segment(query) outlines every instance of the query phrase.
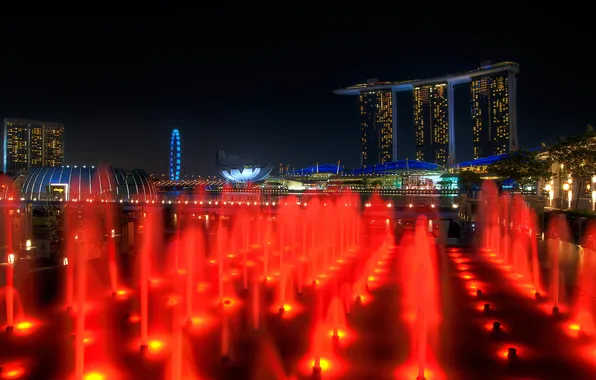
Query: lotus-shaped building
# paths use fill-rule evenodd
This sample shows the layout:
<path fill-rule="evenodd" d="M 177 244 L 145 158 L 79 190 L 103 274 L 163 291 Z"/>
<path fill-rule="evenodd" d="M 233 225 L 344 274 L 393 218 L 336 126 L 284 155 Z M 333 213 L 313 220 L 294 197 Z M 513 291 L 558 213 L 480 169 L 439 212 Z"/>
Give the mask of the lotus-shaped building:
<path fill-rule="evenodd" d="M 216 164 L 221 175 L 231 182 L 240 183 L 254 182 L 262 180 L 268 177 L 272 170 L 271 162 L 261 162 L 249 156 L 229 156 L 223 151 L 217 151 L 216 156 Z"/>

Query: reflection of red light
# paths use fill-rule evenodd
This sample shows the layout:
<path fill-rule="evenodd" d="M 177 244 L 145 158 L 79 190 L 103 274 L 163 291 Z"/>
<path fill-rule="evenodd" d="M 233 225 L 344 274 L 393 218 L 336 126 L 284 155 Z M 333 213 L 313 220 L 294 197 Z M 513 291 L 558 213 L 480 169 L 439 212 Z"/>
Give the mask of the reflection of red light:
<path fill-rule="evenodd" d="M 324 358 L 320 358 L 319 364 L 321 369 L 321 371 L 327 371 L 331 369 L 331 362 L 328 360 Z M 312 367 L 314 367 L 315 363 L 315 362 L 314 358 L 311 363 Z"/>
<path fill-rule="evenodd" d="M 86 375 L 85 375 L 84 379 L 87 380 L 105 380 L 106 378 L 104 375 L 98 372 L 93 372 Z"/>
<path fill-rule="evenodd" d="M 19 330 L 28 330 L 32 328 L 33 326 L 33 324 L 31 322 L 27 321 L 23 321 L 16 324 L 18 325 L 14 326 Z"/>
<path fill-rule="evenodd" d="M 418 366 L 409 363 L 398 367 L 394 373 L 394 378 L 399 379 L 417 379 L 419 370 Z M 424 378 L 430 380 L 445 380 L 446 378 L 445 374 L 441 370 L 436 363 L 428 363 L 424 371 Z"/>
<path fill-rule="evenodd" d="M 14 333 L 18 335 L 26 335 L 31 334 L 34 330 L 36 326 L 35 322 L 29 321 L 21 321 L 17 323 L 16 323 L 14 327 Z"/>
<path fill-rule="evenodd" d="M 201 317 L 192 317 L 191 319 L 191 323 L 194 325 L 199 325 L 204 323 L 204 319 Z"/>
<path fill-rule="evenodd" d="M 337 337 L 340 338 L 345 338 L 347 335 L 347 331 L 342 329 L 338 329 L 337 332 Z M 329 336 L 334 337 L 335 335 L 333 334 L 335 334 L 334 330 L 330 330 L 329 332 Z"/>
<path fill-rule="evenodd" d="M 295 317 L 294 316 L 300 311 L 300 307 L 286 303 L 282 306 L 283 310 L 283 314 L 281 315 L 283 319 Z M 277 303 L 272 306 L 271 306 L 270 310 L 271 312 L 276 314 L 280 312 L 280 307 Z"/>
<path fill-rule="evenodd" d="M 580 334 L 581 328 L 580 324 L 576 323 L 571 323 L 566 326 L 567 328 L 567 334 L 572 337 L 578 337 Z"/>
<path fill-rule="evenodd" d="M 128 298 L 129 294 L 129 291 L 125 289 L 119 289 L 114 293 L 116 293 L 116 297 L 119 299 L 124 299 Z"/>
<path fill-rule="evenodd" d="M 365 305 L 371 302 L 372 300 L 372 296 L 370 295 L 358 295 L 354 298 L 362 304 L 360 305 Z"/>
<path fill-rule="evenodd" d="M 209 285 L 208 283 L 199 283 L 197 286 L 197 291 L 200 292 L 205 292 L 207 289 Z"/>
<path fill-rule="evenodd" d="M 148 347 L 149 351 L 153 353 L 157 353 L 161 351 L 164 347 L 164 343 L 162 341 L 158 340 L 152 340 L 148 342 Z"/>
<path fill-rule="evenodd" d="M 508 359 L 509 357 L 509 348 L 513 348 L 516 349 L 516 356 L 518 356 L 520 355 L 520 351 L 519 347 L 510 345 L 504 345 L 498 352 L 498 356 L 503 359 Z"/>
<path fill-rule="evenodd" d="M 6 367 L 3 372 L 0 373 L 1 378 L 4 379 L 17 379 L 22 377 L 25 373 L 25 372 L 24 368 L 20 367 Z"/>
<path fill-rule="evenodd" d="M 225 308 L 235 308 L 237 305 L 238 307 L 238 301 L 237 299 L 229 298 L 225 298 L 222 303 Z"/>
<path fill-rule="evenodd" d="M 140 322 L 140 318 L 141 319 L 139 315 L 132 315 L 131 317 L 130 315 L 129 321 L 132 323 L 136 323 Z"/>
<path fill-rule="evenodd" d="M 174 306 L 180 303 L 179 297 L 172 295 L 166 299 L 166 304 L 169 306 Z"/>
<path fill-rule="evenodd" d="M 479 302 L 476 307 L 477 310 L 480 311 L 484 311 L 485 309 L 485 304 L 488 304 L 491 311 L 494 310 L 494 306 L 485 302 Z"/>
<path fill-rule="evenodd" d="M 484 325 L 484 329 L 488 331 L 494 331 L 494 322 L 489 322 L 491 323 L 487 323 Z M 505 332 L 506 330 L 503 325 L 499 322 L 499 329 L 500 331 Z"/>

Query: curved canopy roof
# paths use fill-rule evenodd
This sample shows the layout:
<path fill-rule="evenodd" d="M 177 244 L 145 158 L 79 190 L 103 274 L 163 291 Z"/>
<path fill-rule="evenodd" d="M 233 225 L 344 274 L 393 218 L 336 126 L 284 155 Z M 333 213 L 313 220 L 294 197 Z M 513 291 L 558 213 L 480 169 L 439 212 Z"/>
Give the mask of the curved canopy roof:
<path fill-rule="evenodd" d="M 338 164 L 320 164 L 305 168 L 293 170 L 288 172 L 288 174 L 293 175 L 305 175 L 318 174 L 316 173 L 323 174 L 334 174 L 341 173 L 345 170 L 340 166 L 338 171 Z"/>
<path fill-rule="evenodd" d="M 390 174 L 397 171 L 421 171 L 438 172 L 447 170 L 443 166 L 427 162 L 406 159 L 388 163 L 375 165 L 371 167 L 363 168 L 354 170 L 352 173 L 357 175 L 374 174 Z"/>
<path fill-rule="evenodd" d="M 229 156 L 223 151 L 217 151 L 216 156 L 216 163 L 219 171 L 223 177 L 232 182 L 239 182 L 243 183 L 259 181 L 268 177 L 272 170 L 271 162 L 262 162 L 257 160 L 250 156 Z"/>
<path fill-rule="evenodd" d="M 147 173 L 139 169 L 129 171 L 108 166 L 95 167 L 91 166 L 64 166 L 58 167 L 35 168 L 28 171 L 22 183 L 21 190 L 21 197 L 30 200 L 71 200 L 84 201 L 90 199 L 123 200 L 139 200 L 146 201 L 152 199 L 156 194 L 155 188 Z"/>
<path fill-rule="evenodd" d="M 462 162 L 453 166 L 453 167 L 466 168 L 464 167 L 486 166 L 491 165 L 507 157 L 509 154 L 502 154 L 500 155 L 496 155 L 484 157 L 473 160 Z M 543 149 L 541 148 L 534 148 L 528 150 L 531 152 L 537 152 Z"/>

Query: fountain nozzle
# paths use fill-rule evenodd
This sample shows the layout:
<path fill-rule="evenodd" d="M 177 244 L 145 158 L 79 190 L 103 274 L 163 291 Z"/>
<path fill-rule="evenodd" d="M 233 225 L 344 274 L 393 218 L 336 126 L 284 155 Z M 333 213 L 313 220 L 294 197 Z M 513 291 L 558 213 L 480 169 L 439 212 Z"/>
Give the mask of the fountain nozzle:
<path fill-rule="evenodd" d="M 321 377 L 322 368 L 319 366 L 313 366 L 313 378 L 317 379 Z"/>

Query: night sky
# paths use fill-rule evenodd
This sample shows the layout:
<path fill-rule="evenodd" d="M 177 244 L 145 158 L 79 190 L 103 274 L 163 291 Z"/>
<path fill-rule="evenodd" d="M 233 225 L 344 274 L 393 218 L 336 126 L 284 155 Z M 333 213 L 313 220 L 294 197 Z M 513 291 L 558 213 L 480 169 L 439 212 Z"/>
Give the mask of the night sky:
<path fill-rule="evenodd" d="M 0 62 L 0 116 L 62 122 L 66 125 L 66 164 L 93 164 L 103 162 L 126 168 L 140 167 L 158 175 L 167 171 L 171 129 L 179 128 L 182 140 L 183 168 L 186 174 L 215 175 L 215 150 L 222 149 L 229 153 L 250 154 L 295 168 L 340 161 L 347 167 L 359 166 L 360 135 L 357 97 L 333 95 L 331 90 L 377 77 L 383 80 L 403 80 L 429 77 L 474 69 L 484 60 L 518 62 L 521 66 L 518 82 L 518 127 L 521 146 L 532 147 L 554 142 L 559 136 L 581 133 L 588 123 L 596 123 L 596 65 L 594 59 L 594 28 L 587 9 L 571 8 L 543 9 L 522 7 L 521 2 L 495 4 L 491 9 L 476 2 L 454 13 L 425 2 L 421 9 L 405 8 L 386 9 L 369 1 L 355 8 L 322 6 L 318 3 L 279 3 L 279 8 L 236 8 L 232 3 L 218 2 L 218 7 L 174 10 L 141 8 L 131 11 L 72 9 L 51 17 L 40 10 L 22 19 L 4 18 Z M 456 90 L 457 161 L 471 159 L 471 126 L 468 91 L 465 85 Z M 415 156 L 410 96 L 400 98 L 400 158 Z"/>

